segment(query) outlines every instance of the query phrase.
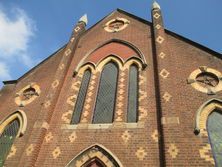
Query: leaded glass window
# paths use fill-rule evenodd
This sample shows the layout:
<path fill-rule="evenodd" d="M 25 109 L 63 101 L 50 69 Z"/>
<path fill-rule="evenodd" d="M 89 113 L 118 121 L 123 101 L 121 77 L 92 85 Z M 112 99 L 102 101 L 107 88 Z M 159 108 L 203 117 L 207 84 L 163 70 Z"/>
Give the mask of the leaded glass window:
<path fill-rule="evenodd" d="M 76 124 L 80 122 L 81 115 L 83 108 L 88 87 L 90 80 L 91 74 L 90 70 L 86 70 L 84 73 L 82 80 L 81 86 L 80 87 L 78 96 L 76 102 L 72 119 L 71 124 Z"/>
<path fill-rule="evenodd" d="M 2 167 L 6 158 L 7 158 L 7 156 L 10 150 L 15 138 L 16 138 L 19 128 L 19 123 L 18 119 L 15 119 L 15 120 L 11 122 L 11 123 L 6 126 L 2 134 L 0 134 L 0 167 Z"/>
<path fill-rule="evenodd" d="M 97 98 L 96 103 L 93 120 L 93 123 L 112 123 L 113 121 L 114 112 L 115 106 L 116 94 L 118 75 L 118 68 L 116 64 L 112 62 L 110 62 L 104 66 L 104 68 L 101 74 L 100 84 L 99 85 Z"/>
<path fill-rule="evenodd" d="M 129 72 L 128 93 L 128 109 L 127 118 L 127 122 L 137 122 L 138 113 L 137 109 L 138 111 L 138 69 L 136 65 L 132 65 L 130 68 Z"/>
<path fill-rule="evenodd" d="M 207 127 L 209 138 L 211 145 L 212 151 L 214 156 L 215 162 L 218 165 L 216 166 L 220 166 L 222 163 L 222 113 L 217 111 L 215 111 L 211 113 L 208 118 Z"/>

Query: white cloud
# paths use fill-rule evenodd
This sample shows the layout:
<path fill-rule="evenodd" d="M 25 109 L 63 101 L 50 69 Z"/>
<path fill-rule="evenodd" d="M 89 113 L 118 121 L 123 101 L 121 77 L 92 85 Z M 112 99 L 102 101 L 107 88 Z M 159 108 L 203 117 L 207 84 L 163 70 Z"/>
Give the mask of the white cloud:
<path fill-rule="evenodd" d="M 8 67 L 7 66 L 7 65 L 1 62 L 0 63 L 0 79 L 2 79 L 4 78 L 6 80 L 12 79 L 11 78 Z"/>
<path fill-rule="evenodd" d="M 17 63 L 19 62 L 26 66 L 27 67 L 32 67 L 35 63 L 28 51 L 30 43 L 30 39 L 34 36 L 35 28 L 35 24 L 34 26 L 33 22 L 22 9 L 18 8 L 14 8 L 10 11 L 11 13 L 8 12 L 8 10 L 4 10 L 1 5 L 0 10 L 0 80 L 3 80 L 11 78 L 10 73 L 11 73 L 9 67 L 13 65 L 13 61 Z"/>

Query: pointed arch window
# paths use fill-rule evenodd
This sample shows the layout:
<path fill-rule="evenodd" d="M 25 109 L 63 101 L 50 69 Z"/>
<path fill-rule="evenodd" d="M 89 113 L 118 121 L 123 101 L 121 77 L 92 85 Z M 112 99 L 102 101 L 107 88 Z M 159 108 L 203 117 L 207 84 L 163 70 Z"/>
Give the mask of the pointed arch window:
<path fill-rule="evenodd" d="M 76 103 L 74 110 L 73 116 L 72 119 L 71 124 L 76 124 L 80 122 L 81 115 L 83 108 L 88 87 L 90 80 L 91 75 L 91 71 L 90 70 L 86 70 L 84 73 L 82 81 L 79 92 Z"/>
<path fill-rule="evenodd" d="M 215 161 L 215 162 L 219 167 L 222 163 L 222 123 L 221 125 L 222 119 L 222 112 L 215 110 L 209 116 L 207 122 L 207 127 L 209 138 L 211 145 L 212 150 Z"/>
<path fill-rule="evenodd" d="M 5 159 L 6 159 L 8 154 L 15 139 L 17 135 L 19 130 L 20 124 L 18 119 L 15 119 L 9 123 L 4 129 L 2 133 L 1 135 L 0 133 L 0 166 L 3 166 Z"/>
<path fill-rule="evenodd" d="M 113 121 L 114 112 L 115 106 L 116 95 L 118 76 L 118 69 L 117 65 L 113 62 L 108 62 L 104 67 L 103 71 L 102 71 L 99 85 L 97 98 L 96 103 L 93 120 L 93 123 L 112 123 Z"/>
<path fill-rule="evenodd" d="M 138 68 L 135 64 L 131 65 L 129 71 L 128 92 L 128 107 L 127 118 L 127 122 L 137 122 L 138 118 Z"/>
<path fill-rule="evenodd" d="M 86 149 L 72 159 L 66 166 L 67 167 L 74 167 L 78 166 L 85 167 L 106 167 L 110 166 L 115 167 L 121 167 L 123 166 L 117 157 L 116 157 L 108 150 L 104 147 L 100 145 L 95 145 Z"/>

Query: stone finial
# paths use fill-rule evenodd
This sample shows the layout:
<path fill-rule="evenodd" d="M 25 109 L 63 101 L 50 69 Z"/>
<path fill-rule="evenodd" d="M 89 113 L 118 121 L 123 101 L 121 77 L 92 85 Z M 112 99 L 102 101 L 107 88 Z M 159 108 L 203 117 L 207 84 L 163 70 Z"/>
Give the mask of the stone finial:
<path fill-rule="evenodd" d="M 152 7 L 152 9 L 161 9 L 159 4 L 155 1 L 154 0 Z"/>
<path fill-rule="evenodd" d="M 84 22 L 87 26 L 88 21 L 87 16 L 87 14 L 84 14 L 79 20 L 79 22 Z"/>

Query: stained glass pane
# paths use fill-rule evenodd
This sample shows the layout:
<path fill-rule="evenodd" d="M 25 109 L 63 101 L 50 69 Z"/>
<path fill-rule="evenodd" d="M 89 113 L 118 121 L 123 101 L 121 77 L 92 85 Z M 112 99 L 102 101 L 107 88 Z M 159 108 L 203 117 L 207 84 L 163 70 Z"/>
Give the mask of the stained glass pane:
<path fill-rule="evenodd" d="M 128 97 L 128 109 L 127 118 L 127 122 L 137 122 L 138 112 L 137 113 L 138 107 L 138 70 L 137 66 L 133 65 L 130 67 L 129 76 L 129 80 Z"/>
<path fill-rule="evenodd" d="M 4 130 L 2 134 L 0 136 L 0 167 L 2 167 L 7 156 L 10 150 L 16 136 L 18 132 L 19 128 L 19 122 L 16 118 L 16 120 L 12 121 Z"/>
<path fill-rule="evenodd" d="M 101 77 L 98 92 L 95 110 L 94 113 L 93 123 L 110 123 L 114 120 L 113 119 L 115 104 L 117 84 L 118 74 L 118 67 L 113 62 L 109 62 L 111 63 L 106 64 L 101 74 Z"/>
<path fill-rule="evenodd" d="M 208 119 L 207 127 L 209 138 L 211 145 L 213 154 L 217 165 L 220 166 L 222 163 L 222 114 L 219 112 L 215 111 L 211 113 Z"/>
<path fill-rule="evenodd" d="M 79 88 L 79 92 L 76 103 L 74 110 L 73 116 L 72 119 L 71 124 L 75 124 L 79 123 L 84 104 L 87 91 L 90 79 L 91 74 L 90 70 L 86 70 L 83 77 L 80 89 Z"/>

